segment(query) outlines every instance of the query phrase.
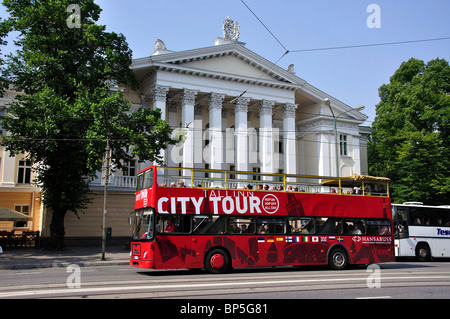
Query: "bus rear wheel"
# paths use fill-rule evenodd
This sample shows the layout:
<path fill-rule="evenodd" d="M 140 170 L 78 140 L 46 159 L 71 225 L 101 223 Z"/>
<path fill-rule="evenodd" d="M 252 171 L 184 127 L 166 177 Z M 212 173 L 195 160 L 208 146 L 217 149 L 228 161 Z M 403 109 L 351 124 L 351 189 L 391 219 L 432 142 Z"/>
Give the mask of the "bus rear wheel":
<path fill-rule="evenodd" d="M 205 267 L 207 271 L 211 273 L 216 274 L 224 273 L 228 271 L 230 267 L 230 259 L 228 255 L 224 250 L 220 249 L 214 249 L 209 252 L 208 253 L 205 258 Z"/>
<path fill-rule="evenodd" d="M 348 258 L 346 253 L 344 249 L 340 248 L 337 248 L 333 249 L 329 256 L 329 260 L 328 261 L 330 268 L 334 270 L 340 270 L 345 269 L 348 265 Z"/>

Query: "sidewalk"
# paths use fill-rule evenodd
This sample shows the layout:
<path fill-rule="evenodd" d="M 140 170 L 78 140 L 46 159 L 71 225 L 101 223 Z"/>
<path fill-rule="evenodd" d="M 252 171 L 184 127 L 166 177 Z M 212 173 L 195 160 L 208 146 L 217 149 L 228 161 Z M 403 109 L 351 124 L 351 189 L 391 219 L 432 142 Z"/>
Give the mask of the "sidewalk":
<path fill-rule="evenodd" d="M 97 247 L 93 246 L 79 247 L 69 247 L 64 251 L 48 251 L 43 248 L 38 249 L 32 248 L 21 248 L 5 250 L 0 255 L 0 269 L 28 269 L 39 268 L 62 267 L 66 267 L 71 264 L 76 264 L 81 267 L 98 266 L 125 265 L 129 265 L 129 255 L 130 251 L 125 249 L 124 244 L 120 245 L 107 245 L 105 252 L 105 261 L 101 261 L 101 246 Z"/>

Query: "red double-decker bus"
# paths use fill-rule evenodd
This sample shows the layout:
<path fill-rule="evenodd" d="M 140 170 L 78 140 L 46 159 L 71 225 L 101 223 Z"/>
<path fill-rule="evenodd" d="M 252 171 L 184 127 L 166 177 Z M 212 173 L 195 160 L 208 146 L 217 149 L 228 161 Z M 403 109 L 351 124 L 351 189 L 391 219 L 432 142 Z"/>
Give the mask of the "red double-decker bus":
<path fill-rule="evenodd" d="M 249 267 L 315 265 L 328 265 L 334 269 L 344 269 L 350 264 L 367 264 L 395 261 L 390 199 L 387 192 L 388 186 L 385 178 L 354 179 L 276 174 L 173 168 L 151 166 L 138 174 L 138 184 L 133 215 L 130 266 L 153 269 L 203 268 L 212 273 L 223 273 L 234 267 Z"/>

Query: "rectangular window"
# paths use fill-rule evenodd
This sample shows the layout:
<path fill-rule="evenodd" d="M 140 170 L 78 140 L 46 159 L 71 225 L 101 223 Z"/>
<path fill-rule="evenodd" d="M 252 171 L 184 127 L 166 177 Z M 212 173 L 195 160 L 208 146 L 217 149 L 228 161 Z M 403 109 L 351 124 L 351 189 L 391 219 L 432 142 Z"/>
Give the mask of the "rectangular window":
<path fill-rule="evenodd" d="M 143 186 L 144 190 L 146 188 L 151 188 L 153 185 L 153 179 L 154 173 L 153 169 L 148 169 L 150 170 L 145 171 L 144 175 Z"/>
<path fill-rule="evenodd" d="M 157 233 L 190 233 L 191 225 L 191 219 L 189 215 L 174 215 L 160 214 L 157 219 L 156 228 Z"/>
<path fill-rule="evenodd" d="M 208 216 L 195 215 L 193 218 L 193 234 L 221 234 L 225 233 L 226 220 L 226 216 L 218 216 L 214 215 L 212 216 Z"/>
<path fill-rule="evenodd" d="M 336 234 L 342 234 L 342 218 L 329 217 L 317 217 L 316 216 L 315 221 L 317 232 L 317 234 L 327 234 L 331 235 Z"/>
<path fill-rule="evenodd" d="M 390 221 L 388 220 L 368 220 L 367 223 L 367 235 L 391 235 L 391 228 Z"/>
<path fill-rule="evenodd" d="M 348 156 L 348 153 L 347 136 L 348 135 L 340 135 L 340 155 Z"/>
<path fill-rule="evenodd" d="M 130 161 L 124 161 L 123 166 L 123 171 L 122 169 L 123 176 L 136 176 L 136 161 L 134 160 Z"/>
<path fill-rule="evenodd" d="M 31 182 L 31 171 L 32 167 L 31 166 L 31 162 L 28 160 L 27 160 L 24 159 L 19 161 L 18 172 L 18 176 L 17 183 L 20 184 L 30 184 Z"/>
<path fill-rule="evenodd" d="M 229 217 L 228 224 L 227 233 L 234 234 L 243 234 L 254 233 L 255 226 L 254 223 L 254 219 L 253 217 L 247 218 L 249 217 L 242 218 L 244 217 Z"/>
<path fill-rule="evenodd" d="M 28 205 L 16 205 L 15 207 L 15 211 L 22 213 L 26 215 L 30 215 L 30 206 Z M 14 223 L 14 227 L 17 228 L 27 228 L 28 226 L 28 221 L 15 221 Z"/>
<path fill-rule="evenodd" d="M 344 219 L 343 230 L 343 234 L 346 235 L 364 235 L 366 232 L 366 224 L 365 220 L 356 218 L 346 218 Z"/>
<path fill-rule="evenodd" d="M 314 221 L 313 218 L 307 217 L 288 217 L 287 220 L 287 229 L 286 233 L 289 234 L 313 234 L 315 229 L 314 225 Z"/>
<path fill-rule="evenodd" d="M 259 217 L 258 216 L 256 225 L 257 233 L 260 234 L 282 234 L 285 232 L 285 228 L 286 224 L 284 218 L 269 218 Z"/>

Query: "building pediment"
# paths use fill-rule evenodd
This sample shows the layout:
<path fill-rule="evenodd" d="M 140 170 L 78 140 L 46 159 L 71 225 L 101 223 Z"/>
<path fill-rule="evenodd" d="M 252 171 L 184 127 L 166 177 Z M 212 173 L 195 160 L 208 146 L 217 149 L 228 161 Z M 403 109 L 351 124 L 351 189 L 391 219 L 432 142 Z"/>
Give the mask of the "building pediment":
<path fill-rule="evenodd" d="M 141 79 L 157 70 L 194 75 L 257 85 L 276 87 L 293 90 L 304 85 L 305 81 L 247 49 L 238 43 L 230 43 L 216 46 L 178 52 L 170 52 L 163 54 L 154 55 L 147 58 L 137 59 L 133 61 L 132 67 L 135 71 L 137 76 Z"/>

